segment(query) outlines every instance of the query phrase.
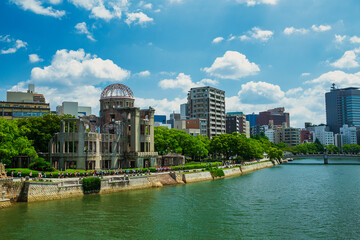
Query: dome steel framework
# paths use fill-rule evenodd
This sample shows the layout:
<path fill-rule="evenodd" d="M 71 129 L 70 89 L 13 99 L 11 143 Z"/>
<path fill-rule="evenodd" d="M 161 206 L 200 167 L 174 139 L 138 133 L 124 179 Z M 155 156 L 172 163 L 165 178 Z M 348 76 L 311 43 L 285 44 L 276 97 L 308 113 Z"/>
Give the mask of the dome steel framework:
<path fill-rule="evenodd" d="M 101 99 L 120 98 L 129 98 L 134 99 L 134 97 L 133 93 L 131 89 L 125 85 L 117 83 L 116 84 L 112 84 L 108 86 L 102 91 L 101 95 Z"/>

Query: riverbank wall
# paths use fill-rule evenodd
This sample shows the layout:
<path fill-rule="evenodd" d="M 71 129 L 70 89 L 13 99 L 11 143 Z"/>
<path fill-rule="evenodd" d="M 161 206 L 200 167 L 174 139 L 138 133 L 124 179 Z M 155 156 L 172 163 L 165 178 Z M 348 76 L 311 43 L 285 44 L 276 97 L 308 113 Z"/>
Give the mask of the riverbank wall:
<path fill-rule="evenodd" d="M 228 177 L 237 176 L 276 165 L 278 163 L 267 161 L 238 167 L 223 169 L 225 176 L 220 178 L 213 177 L 209 171 L 193 172 L 180 173 L 180 172 L 163 173 L 150 175 L 131 177 L 109 177 L 101 179 L 101 186 L 99 194 L 105 194 L 117 192 L 158 187 L 162 187 L 168 185 L 172 185 L 193 183 L 197 182 L 215 180 Z M 29 181 L 16 185 L 18 187 L 11 191 L 6 190 L 13 201 L 29 202 L 44 201 L 84 196 L 85 194 L 81 183 L 79 179 L 69 180 L 54 182 L 37 182 Z M 4 203 L 4 205 L 8 206 L 9 202 Z M 4 183 L 0 186 L 4 189 Z M 12 185 L 7 184 L 7 188 Z"/>

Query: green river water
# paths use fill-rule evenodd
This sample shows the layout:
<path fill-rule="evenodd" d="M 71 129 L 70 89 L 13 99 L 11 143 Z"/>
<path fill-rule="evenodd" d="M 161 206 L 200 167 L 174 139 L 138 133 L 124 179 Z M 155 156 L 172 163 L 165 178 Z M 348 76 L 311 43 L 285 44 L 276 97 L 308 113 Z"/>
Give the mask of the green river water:
<path fill-rule="evenodd" d="M 70 199 L 31 203 L 19 203 L 12 207 L 0 210 L 0 239 L 144 239 L 319 239 L 360 239 L 360 166 L 344 165 L 282 165 L 264 169 L 242 176 L 214 181 L 151 189 L 123 192 L 105 195 L 94 195 Z M 330 159 L 330 162 L 360 162 L 353 159 L 336 160 Z M 323 160 L 307 159 L 294 162 L 320 162 Z"/>

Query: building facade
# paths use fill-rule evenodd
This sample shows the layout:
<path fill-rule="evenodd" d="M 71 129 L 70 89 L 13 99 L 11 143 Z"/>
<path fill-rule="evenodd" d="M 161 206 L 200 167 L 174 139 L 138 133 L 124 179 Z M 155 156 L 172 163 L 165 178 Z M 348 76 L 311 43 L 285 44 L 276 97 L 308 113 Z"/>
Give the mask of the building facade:
<path fill-rule="evenodd" d="M 75 117 L 79 117 L 90 116 L 91 114 L 91 107 L 87 106 L 79 106 L 78 102 L 63 102 L 61 106 L 57 106 L 56 109 L 56 113 L 59 115 L 69 114 L 75 116 Z"/>
<path fill-rule="evenodd" d="M 276 129 L 274 134 L 275 138 L 275 143 L 283 142 L 287 144 L 289 148 L 300 144 L 300 129 L 298 128 L 286 127 L 284 128 L 278 128 L 277 131 Z"/>
<path fill-rule="evenodd" d="M 290 118 L 289 113 L 286 113 L 284 107 L 278 107 L 280 108 L 276 108 L 268 110 L 264 112 L 260 112 L 259 115 L 256 119 L 256 125 L 260 126 L 265 125 L 266 125 L 270 126 L 274 128 L 279 127 L 290 127 Z"/>
<path fill-rule="evenodd" d="M 256 120 L 259 115 L 260 114 L 251 113 L 253 114 L 246 114 L 246 120 L 249 121 L 250 129 L 255 126 L 256 126 Z"/>
<path fill-rule="evenodd" d="M 356 127 L 350 127 L 347 125 L 343 125 L 340 129 L 340 135 L 342 135 L 342 144 L 357 144 L 357 131 Z"/>
<path fill-rule="evenodd" d="M 7 97 L 6 101 L 0 101 L 0 117 L 11 120 L 26 117 L 37 117 L 45 115 L 50 113 L 50 104 L 46 102 L 44 96 L 41 94 L 35 93 L 35 87 L 33 84 L 29 84 L 27 92 L 19 92 L 7 91 Z"/>
<path fill-rule="evenodd" d="M 135 101 L 131 89 L 121 84 L 112 84 L 105 88 L 101 95 L 100 104 L 100 117 L 90 116 L 79 119 L 66 119 L 61 122 L 61 131 L 54 136 L 50 142 L 49 147 L 49 154 L 52 165 L 58 169 L 76 168 L 79 169 L 111 169 L 141 167 L 154 167 L 157 163 L 156 158 L 158 154 L 154 150 L 154 114 L 155 110 L 152 108 L 141 110 L 133 105 Z"/>
<path fill-rule="evenodd" d="M 300 132 L 300 142 L 303 143 L 312 143 L 313 141 L 313 132 L 310 131 L 305 129 L 302 129 Z"/>
<path fill-rule="evenodd" d="M 235 132 L 246 135 L 247 131 L 246 119 L 246 115 L 241 112 L 228 112 L 226 115 L 226 133 L 231 134 L 234 132 Z"/>
<path fill-rule="evenodd" d="M 183 103 L 185 104 L 181 104 L 180 107 L 180 118 L 183 119 L 187 119 L 188 117 L 188 108 L 187 103 Z"/>
<path fill-rule="evenodd" d="M 346 124 L 351 127 L 360 127 L 360 90 L 354 87 L 338 89 L 336 88 L 334 83 L 331 90 L 325 94 L 326 110 L 326 118 L 327 124 L 332 132 L 336 133 L 340 133 L 340 127 Z"/>
<path fill-rule="evenodd" d="M 188 94 L 188 100 L 187 104 L 188 112 L 188 117 L 191 119 L 205 119 L 207 122 L 207 134 L 209 138 L 226 132 L 225 102 L 225 91 L 224 91 L 208 86 L 203 87 L 191 88 Z"/>

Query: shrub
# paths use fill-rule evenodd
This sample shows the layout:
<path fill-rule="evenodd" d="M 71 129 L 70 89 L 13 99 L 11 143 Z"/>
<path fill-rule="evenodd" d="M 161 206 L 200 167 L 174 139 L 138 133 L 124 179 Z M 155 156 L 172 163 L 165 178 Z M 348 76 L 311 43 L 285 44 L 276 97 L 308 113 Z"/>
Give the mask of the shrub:
<path fill-rule="evenodd" d="M 213 178 L 214 177 L 220 177 L 224 176 L 224 173 L 222 169 L 214 168 L 209 168 L 210 172 Z"/>
<path fill-rule="evenodd" d="M 89 178 L 84 178 L 82 183 L 83 187 L 84 194 L 85 193 L 96 193 L 100 192 L 101 184 L 101 179 L 97 177 L 87 177 Z"/>
<path fill-rule="evenodd" d="M 42 158 L 35 158 L 33 162 L 29 164 L 29 168 L 33 170 L 42 171 L 52 171 L 55 169 L 51 167 L 51 164 L 44 159 Z"/>

